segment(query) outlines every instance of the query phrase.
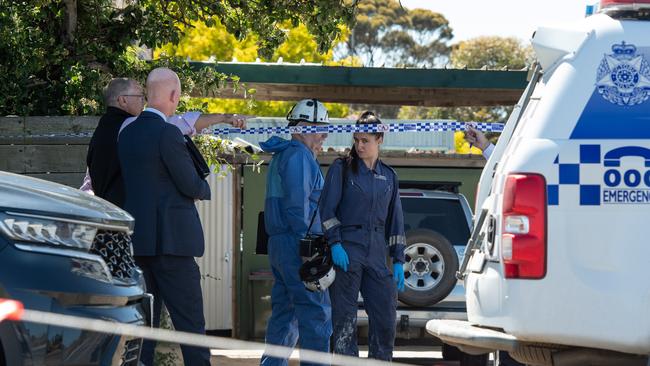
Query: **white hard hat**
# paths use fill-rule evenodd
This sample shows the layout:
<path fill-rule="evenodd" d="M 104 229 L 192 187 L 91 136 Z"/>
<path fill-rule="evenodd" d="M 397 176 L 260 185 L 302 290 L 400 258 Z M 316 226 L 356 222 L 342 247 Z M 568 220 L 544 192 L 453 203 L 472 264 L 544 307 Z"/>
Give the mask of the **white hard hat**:
<path fill-rule="evenodd" d="M 324 291 L 334 282 L 336 273 L 331 260 L 328 255 L 319 255 L 307 261 L 300 267 L 299 274 L 304 285 L 309 291 L 316 292 Z"/>
<path fill-rule="evenodd" d="M 291 123 L 288 125 L 295 125 L 299 122 L 324 123 L 329 123 L 328 112 L 324 104 L 316 99 L 304 99 L 295 104 L 289 112 L 286 119 Z"/>

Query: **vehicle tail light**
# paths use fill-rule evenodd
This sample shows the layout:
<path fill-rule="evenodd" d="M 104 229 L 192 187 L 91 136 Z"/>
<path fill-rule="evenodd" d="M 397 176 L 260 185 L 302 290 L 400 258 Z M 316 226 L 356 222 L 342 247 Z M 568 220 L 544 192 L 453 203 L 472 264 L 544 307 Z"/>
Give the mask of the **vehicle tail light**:
<path fill-rule="evenodd" d="M 544 277 L 546 272 L 546 183 L 543 175 L 523 173 L 519 174 L 511 174 L 507 177 L 503 199 L 502 216 L 503 220 L 501 250 L 503 261 L 505 265 L 505 277 L 513 279 L 540 279 Z"/>

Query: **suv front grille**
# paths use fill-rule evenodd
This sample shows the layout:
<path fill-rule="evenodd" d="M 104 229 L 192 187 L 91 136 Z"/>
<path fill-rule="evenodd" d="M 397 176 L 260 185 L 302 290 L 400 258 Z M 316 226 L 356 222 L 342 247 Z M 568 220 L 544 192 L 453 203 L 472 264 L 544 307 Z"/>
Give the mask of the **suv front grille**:
<path fill-rule="evenodd" d="M 142 339 L 138 338 L 137 339 L 133 339 L 126 342 L 124 348 L 124 352 L 122 356 L 120 366 L 138 366 L 141 348 L 142 343 Z"/>
<path fill-rule="evenodd" d="M 118 231 L 112 231 L 100 230 L 96 235 L 91 248 L 90 253 L 100 255 L 105 261 L 112 276 L 119 279 L 132 278 L 136 269 L 136 265 L 133 259 L 131 249 L 131 237 L 126 233 Z"/>

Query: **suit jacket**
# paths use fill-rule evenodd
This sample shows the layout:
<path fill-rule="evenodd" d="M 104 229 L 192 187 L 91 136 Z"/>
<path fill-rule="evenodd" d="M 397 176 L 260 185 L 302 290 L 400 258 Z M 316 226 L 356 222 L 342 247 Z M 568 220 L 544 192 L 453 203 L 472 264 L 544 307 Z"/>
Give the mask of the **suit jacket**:
<path fill-rule="evenodd" d="M 125 208 L 135 219 L 134 233 L 132 237 L 135 256 L 173 255 L 201 257 L 204 252 L 204 237 L 198 214 L 194 204 L 194 199 L 210 200 L 210 189 L 208 183 L 199 176 L 194 166 L 180 130 L 172 124 L 167 123 L 157 114 L 146 111 L 120 133 L 118 144 L 119 158 L 126 190 Z"/>
<path fill-rule="evenodd" d="M 129 113 L 118 108 L 109 106 L 105 114 L 101 117 L 90 141 L 87 157 L 87 165 L 92 183 L 92 188 L 95 195 L 123 208 L 124 204 L 125 191 L 118 156 L 117 142 L 118 132 L 122 124 L 126 118 L 131 117 Z"/>

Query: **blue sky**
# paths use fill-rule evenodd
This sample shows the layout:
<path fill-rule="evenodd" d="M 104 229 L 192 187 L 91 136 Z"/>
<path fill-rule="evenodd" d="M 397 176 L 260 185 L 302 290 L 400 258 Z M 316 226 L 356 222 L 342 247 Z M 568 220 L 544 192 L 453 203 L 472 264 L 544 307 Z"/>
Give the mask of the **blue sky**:
<path fill-rule="evenodd" d="M 407 8 L 424 8 L 443 14 L 449 21 L 454 33 L 453 43 L 475 37 L 485 35 L 513 36 L 525 41 L 529 39 L 537 26 L 556 23 L 569 22 L 584 18 L 586 4 L 593 4 L 596 0 L 439 0 L 401 0 L 402 5 Z"/>

